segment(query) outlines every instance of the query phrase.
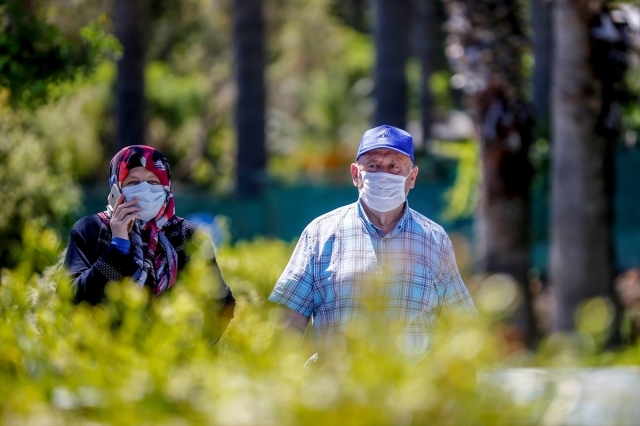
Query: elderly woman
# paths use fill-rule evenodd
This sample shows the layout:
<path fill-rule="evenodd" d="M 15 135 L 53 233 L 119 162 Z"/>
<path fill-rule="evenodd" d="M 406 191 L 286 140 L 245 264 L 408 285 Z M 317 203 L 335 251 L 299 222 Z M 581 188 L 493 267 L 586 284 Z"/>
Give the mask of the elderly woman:
<path fill-rule="evenodd" d="M 76 302 L 86 301 L 92 304 L 99 303 L 104 297 L 104 287 L 110 281 L 119 281 L 128 276 L 140 286 L 147 286 L 154 298 L 174 285 L 178 273 L 189 261 L 188 249 L 197 228 L 194 224 L 176 215 L 171 185 L 169 163 L 160 152 L 148 146 L 134 145 L 123 149 L 114 156 L 110 164 L 110 184 L 111 188 L 106 211 L 84 217 L 72 229 L 65 260 L 65 266 L 73 278 Z M 229 288 L 223 281 L 214 256 L 213 258 L 214 280 L 220 284 L 219 291 L 211 297 L 218 302 L 209 319 L 216 325 L 213 338 L 214 342 L 220 337 L 233 317 L 235 301 Z"/>

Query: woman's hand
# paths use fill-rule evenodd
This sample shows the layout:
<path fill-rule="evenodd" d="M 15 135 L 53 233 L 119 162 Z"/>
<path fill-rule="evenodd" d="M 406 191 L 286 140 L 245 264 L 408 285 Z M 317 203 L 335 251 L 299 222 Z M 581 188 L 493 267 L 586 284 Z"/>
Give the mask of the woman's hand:
<path fill-rule="evenodd" d="M 138 200 L 135 198 L 129 201 L 125 202 L 125 197 L 121 194 L 117 201 L 111 217 L 110 224 L 113 237 L 116 237 L 128 240 L 129 238 L 128 234 L 135 219 L 140 219 L 140 216 L 136 213 L 142 209 L 134 205 Z"/>

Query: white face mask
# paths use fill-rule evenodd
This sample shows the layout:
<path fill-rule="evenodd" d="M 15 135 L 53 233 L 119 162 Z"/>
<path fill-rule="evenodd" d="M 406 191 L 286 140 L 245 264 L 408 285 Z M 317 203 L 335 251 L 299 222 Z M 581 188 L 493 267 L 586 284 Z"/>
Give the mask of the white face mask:
<path fill-rule="evenodd" d="M 360 199 L 370 208 L 379 212 L 387 212 L 392 210 L 400 205 L 406 200 L 405 183 L 410 174 L 407 176 L 397 175 L 381 172 L 373 173 L 361 172 L 363 187 L 359 189 Z"/>
<path fill-rule="evenodd" d="M 146 182 L 142 182 L 142 183 L 125 187 L 121 189 L 127 201 L 137 198 L 138 200 L 135 205 L 142 208 L 137 214 L 141 215 L 141 220 L 148 221 L 155 218 L 165 203 L 167 198 L 163 185 L 152 185 Z"/>

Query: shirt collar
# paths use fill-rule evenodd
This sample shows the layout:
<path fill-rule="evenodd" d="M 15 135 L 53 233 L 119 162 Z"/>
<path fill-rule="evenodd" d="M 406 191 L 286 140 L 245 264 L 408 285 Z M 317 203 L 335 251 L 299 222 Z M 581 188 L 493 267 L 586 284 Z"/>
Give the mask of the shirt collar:
<path fill-rule="evenodd" d="M 371 222 L 367 216 L 365 212 L 360 199 L 358 199 L 357 203 L 357 211 L 359 216 L 363 222 L 368 231 L 373 235 L 378 237 L 382 237 L 382 230 Z M 404 211 L 402 216 L 392 231 L 384 237 L 387 238 L 392 238 L 396 236 L 399 232 L 406 228 L 408 224 L 408 220 L 410 216 L 410 210 L 408 204 L 408 200 L 405 200 L 404 205 Z"/>

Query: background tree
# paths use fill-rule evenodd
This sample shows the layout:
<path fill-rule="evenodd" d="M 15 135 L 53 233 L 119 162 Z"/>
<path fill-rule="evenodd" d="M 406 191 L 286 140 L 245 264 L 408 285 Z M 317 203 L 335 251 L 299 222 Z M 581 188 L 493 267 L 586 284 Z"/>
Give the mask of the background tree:
<path fill-rule="evenodd" d="M 370 0 L 333 0 L 329 9 L 330 14 L 337 17 L 346 25 L 362 33 L 368 33 L 371 27 L 370 20 Z"/>
<path fill-rule="evenodd" d="M 375 126 L 386 124 L 401 128 L 406 128 L 407 96 L 407 87 L 406 66 L 410 53 L 411 18 L 412 9 L 410 0 L 375 0 L 375 14 L 374 37 L 376 49 L 375 70 L 375 88 L 374 92 L 376 107 L 373 121 Z"/>
<path fill-rule="evenodd" d="M 533 37 L 534 70 L 533 75 L 533 102 L 536 127 L 536 136 L 548 138 L 550 123 L 549 111 L 551 91 L 552 47 L 553 40 L 552 33 L 553 29 L 551 21 L 551 13 L 553 6 L 553 2 L 549 0 L 532 0 L 531 6 Z"/>
<path fill-rule="evenodd" d="M 528 153 L 532 138 L 532 121 L 529 104 L 526 99 L 522 57 L 527 41 L 523 29 L 521 3 L 515 0 L 478 1 L 451 1 L 446 4 L 449 17 L 446 27 L 449 33 L 446 50 L 456 74 L 451 78 L 457 87 L 463 87 L 470 98 L 481 143 L 482 177 L 481 195 L 476 218 L 476 239 L 480 271 L 487 273 L 508 273 L 519 283 L 524 299 L 510 319 L 520 340 L 530 341 L 535 329 L 528 284 L 529 258 L 529 190 L 532 174 Z"/>
<path fill-rule="evenodd" d="M 235 58 L 237 93 L 237 99 L 235 109 L 235 127 L 237 135 L 236 172 L 236 193 L 241 197 L 252 197 L 260 194 L 266 178 L 265 115 L 265 89 L 264 70 L 265 66 L 264 49 L 265 28 L 263 13 L 263 0 L 233 0 L 233 38 Z"/>
<path fill-rule="evenodd" d="M 420 94 L 421 122 L 423 131 L 421 145 L 422 150 L 427 151 L 427 144 L 430 137 L 430 131 L 433 120 L 433 99 L 430 87 L 430 79 L 436 70 L 436 58 L 439 47 L 440 38 L 438 33 L 438 29 L 441 23 L 438 18 L 436 1 L 432 0 L 415 0 L 416 34 L 416 47 L 421 66 L 420 81 Z"/>
<path fill-rule="evenodd" d="M 136 144 L 145 144 L 145 134 L 146 120 L 145 113 L 146 107 L 144 74 L 146 58 L 145 37 L 146 7 L 147 2 L 143 0 L 114 0 L 114 12 L 115 34 L 123 47 L 123 56 L 118 62 L 117 68 L 116 93 L 116 141 L 117 149 Z"/>
<path fill-rule="evenodd" d="M 607 11 L 601 1 L 578 2 L 567 0 L 559 0 L 554 4 L 553 19 L 554 43 L 552 105 L 552 184 L 550 281 L 556 293 L 556 303 L 552 323 L 554 330 L 570 330 L 574 328 L 574 312 L 584 300 L 595 296 L 613 297 L 614 261 L 612 239 L 613 200 L 615 171 L 613 150 L 615 142 L 620 136 L 621 103 L 625 101 L 624 77 L 628 64 L 629 39 L 624 29 L 625 25 L 621 15 Z"/>

